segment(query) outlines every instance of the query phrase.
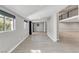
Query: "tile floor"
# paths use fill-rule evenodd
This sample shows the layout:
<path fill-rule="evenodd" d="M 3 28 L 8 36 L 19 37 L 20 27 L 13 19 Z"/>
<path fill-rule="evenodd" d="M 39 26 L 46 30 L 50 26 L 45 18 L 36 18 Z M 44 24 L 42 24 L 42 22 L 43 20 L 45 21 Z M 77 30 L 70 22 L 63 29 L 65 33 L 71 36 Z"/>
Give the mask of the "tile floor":
<path fill-rule="evenodd" d="M 79 35 L 78 31 L 77 33 L 73 32 L 61 32 L 60 35 L 60 41 L 58 42 L 54 42 L 48 37 L 46 33 L 38 32 L 39 33 L 35 32 L 37 33 L 33 33 L 33 35 L 32 35 L 27 39 L 22 42 L 12 53 L 69 53 L 67 52 L 71 53 L 75 53 L 79 52 L 79 38 L 78 33 Z M 75 34 L 76 37 L 74 37 Z M 65 34 L 65 35 L 64 36 L 64 34 Z"/>

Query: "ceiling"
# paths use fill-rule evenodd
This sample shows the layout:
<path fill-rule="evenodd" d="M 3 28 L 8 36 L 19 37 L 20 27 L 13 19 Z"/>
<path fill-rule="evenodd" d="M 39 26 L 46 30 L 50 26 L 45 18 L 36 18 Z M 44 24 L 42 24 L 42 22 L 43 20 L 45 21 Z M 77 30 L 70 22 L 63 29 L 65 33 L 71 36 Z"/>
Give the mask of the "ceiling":
<path fill-rule="evenodd" d="M 37 20 L 44 19 L 46 16 L 46 18 L 49 17 L 59 11 L 67 6 L 68 5 L 5 5 L 3 6 L 9 9 L 14 12 L 15 12 L 26 19 L 31 20 Z"/>
<path fill-rule="evenodd" d="M 68 5 L 49 5 L 49 6 L 43 9 L 36 13 L 32 14 L 31 15 L 26 18 L 28 18 L 32 20 L 37 20 L 38 19 L 39 20 L 44 18 L 48 18 L 48 17 L 52 16 L 57 13 L 62 9 L 66 7 Z"/>
<path fill-rule="evenodd" d="M 17 13 L 23 17 L 25 18 L 30 15 L 36 12 L 37 12 L 42 9 L 48 6 L 46 5 L 6 5 L 4 6 L 11 10 Z"/>

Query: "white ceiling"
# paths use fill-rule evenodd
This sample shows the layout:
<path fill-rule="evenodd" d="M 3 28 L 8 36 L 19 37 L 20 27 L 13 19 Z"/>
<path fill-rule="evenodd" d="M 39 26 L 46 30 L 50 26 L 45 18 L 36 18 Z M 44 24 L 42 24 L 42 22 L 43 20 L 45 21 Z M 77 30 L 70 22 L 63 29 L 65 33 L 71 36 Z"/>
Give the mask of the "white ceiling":
<path fill-rule="evenodd" d="M 30 15 L 36 12 L 37 12 L 42 9 L 48 6 L 42 5 L 5 5 L 5 7 L 17 13 L 23 17 L 25 18 Z"/>
<path fill-rule="evenodd" d="M 8 8 L 9 9 L 14 12 L 15 12 L 21 16 L 27 19 L 32 20 L 38 20 L 42 19 L 46 17 L 48 17 L 56 13 L 57 12 L 58 12 L 62 9 L 66 7 L 68 5 L 5 5 L 4 7 Z"/>
<path fill-rule="evenodd" d="M 29 18 L 31 20 L 37 20 L 38 19 L 39 20 L 46 17 L 46 18 L 52 16 L 54 16 L 52 15 L 57 13 L 62 9 L 64 8 L 68 5 L 51 5 L 43 9 L 36 13 L 32 14 L 26 18 Z"/>

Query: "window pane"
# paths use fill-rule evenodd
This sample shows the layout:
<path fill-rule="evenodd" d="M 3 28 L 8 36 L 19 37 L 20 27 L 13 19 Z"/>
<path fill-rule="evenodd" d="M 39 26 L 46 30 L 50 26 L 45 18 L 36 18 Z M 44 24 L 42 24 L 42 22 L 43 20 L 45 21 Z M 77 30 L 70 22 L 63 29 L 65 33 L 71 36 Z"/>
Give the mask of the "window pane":
<path fill-rule="evenodd" d="M 71 10 L 69 13 L 69 17 L 75 16 L 78 15 L 78 9 L 73 9 L 75 10 Z"/>
<path fill-rule="evenodd" d="M 4 18 L 4 16 L 0 14 L 0 17 Z"/>
<path fill-rule="evenodd" d="M 26 22 L 24 22 L 24 29 L 26 29 Z"/>
<path fill-rule="evenodd" d="M 5 22 L 5 27 L 6 31 L 10 31 L 13 30 L 13 18 L 6 17 Z"/>
<path fill-rule="evenodd" d="M 4 31 L 4 19 L 2 18 L 0 18 L 0 31 Z"/>
<path fill-rule="evenodd" d="M 62 18 L 65 19 L 67 18 L 67 13 L 66 13 L 62 15 Z"/>

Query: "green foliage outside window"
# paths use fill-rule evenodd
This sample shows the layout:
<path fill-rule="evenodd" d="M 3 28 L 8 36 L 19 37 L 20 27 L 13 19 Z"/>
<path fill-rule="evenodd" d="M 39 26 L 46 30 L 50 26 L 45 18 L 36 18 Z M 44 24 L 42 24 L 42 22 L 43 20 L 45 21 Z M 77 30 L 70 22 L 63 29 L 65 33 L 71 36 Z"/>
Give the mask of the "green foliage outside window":
<path fill-rule="evenodd" d="M 5 23 L 6 29 L 7 31 L 11 30 L 11 22 L 12 20 L 8 18 L 6 20 L 6 25 Z"/>
<path fill-rule="evenodd" d="M 3 31 L 4 29 L 4 23 L 3 20 L 4 22 L 3 18 L 0 18 L 0 31 Z"/>
<path fill-rule="evenodd" d="M 0 31 L 9 31 L 13 30 L 13 18 L 7 17 L 5 18 L 1 17 L 0 20 Z"/>

